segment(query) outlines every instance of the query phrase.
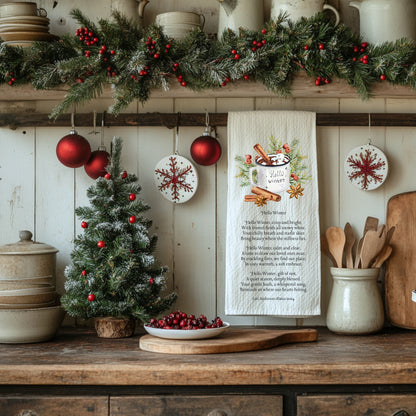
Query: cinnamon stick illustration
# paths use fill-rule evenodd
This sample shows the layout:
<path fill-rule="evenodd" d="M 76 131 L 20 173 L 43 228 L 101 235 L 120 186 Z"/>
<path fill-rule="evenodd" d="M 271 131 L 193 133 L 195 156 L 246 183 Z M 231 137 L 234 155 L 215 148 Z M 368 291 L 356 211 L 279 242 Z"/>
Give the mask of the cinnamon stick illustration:
<path fill-rule="evenodd" d="M 253 187 L 251 191 L 253 194 L 260 195 L 266 197 L 267 200 L 272 200 L 277 202 L 281 200 L 281 196 L 279 195 L 262 188 L 258 187 Z"/>
<path fill-rule="evenodd" d="M 256 144 L 253 148 L 263 159 L 267 165 L 270 165 L 272 163 L 271 160 L 260 144 Z"/>

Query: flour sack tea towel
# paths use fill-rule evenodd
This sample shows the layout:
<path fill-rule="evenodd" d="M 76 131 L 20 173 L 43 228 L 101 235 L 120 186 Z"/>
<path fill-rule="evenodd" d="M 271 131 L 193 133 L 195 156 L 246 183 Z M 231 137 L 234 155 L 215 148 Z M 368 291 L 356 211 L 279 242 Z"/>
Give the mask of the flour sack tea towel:
<path fill-rule="evenodd" d="M 320 259 L 319 216 L 316 149 L 316 114 L 311 112 L 271 111 L 252 111 L 248 112 L 230 112 L 228 116 L 228 170 L 225 313 L 231 315 L 265 315 L 295 317 L 315 316 L 320 314 Z"/>

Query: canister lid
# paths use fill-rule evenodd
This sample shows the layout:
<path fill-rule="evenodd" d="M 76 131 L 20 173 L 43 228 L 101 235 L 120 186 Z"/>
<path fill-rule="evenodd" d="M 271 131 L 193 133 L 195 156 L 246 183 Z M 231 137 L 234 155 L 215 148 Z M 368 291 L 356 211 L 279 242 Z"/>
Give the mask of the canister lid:
<path fill-rule="evenodd" d="M 52 246 L 42 243 L 38 242 L 34 242 L 32 239 L 33 233 L 27 230 L 24 230 L 19 232 L 20 241 L 13 243 L 0 246 L 0 255 L 24 255 L 47 254 L 51 254 L 56 253 L 60 250 L 58 250 Z"/>

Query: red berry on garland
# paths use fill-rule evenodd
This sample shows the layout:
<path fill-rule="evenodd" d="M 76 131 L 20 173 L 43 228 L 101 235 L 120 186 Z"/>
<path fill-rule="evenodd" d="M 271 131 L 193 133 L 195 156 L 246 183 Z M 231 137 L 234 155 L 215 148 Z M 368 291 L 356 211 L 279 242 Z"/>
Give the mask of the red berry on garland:
<path fill-rule="evenodd" d="M 246 74 L 243 76 L 244 80 L 249 80 L 249 76 L 250 75 Z"/>
<path fill-rule="evenodd" d="M 132 201 L 134 201 L 136 199 L 136 195 L 133 193 L 132 192 L 129 196 L 129 200 Z"/>
<path fill-rule="evenodd" d="M 237 52 L 234 48 L 231 52 L 231 54 L 235 55 Z"/>
<path fill-rule="evenodd" d="M 184 88 L 187 84 L 186 81 L 181 81 L 181 84 Z"/>
<path fill-rule="evenodd" d="M 83 275 L 81 276 L 86 276 L 87 273 L 86 270 L 82 270 L 81 274 Z"/>
<path fill-rule="evenodd" d="M 234 57 L 235 60 L 239 60 L 240 59 L 240 55 L 239 54 L 235 54 Z"/>
<path fill-rule="evenodd" d="M 262 29 L 261 33 L 262 31 L 262 34 L 266 34 L 267 33 L 266 29 Z"/>
<path fill-rule="evenodd" d="M 384 81 L 385 79 L 386 81 L 386 77 L 383 73 L 381 76 L 380 74 L 380 80 Z"/>
<path fill-rule="evenodd" d="M 320 45 L 318 46 L 320 50 L 324 50 L 325 48 L 324 44 L 320 43 L 322 44 L 318 44 Z"/>
<path fill-rule="evenodd" d="M 309 46 L 307 45 L 305 45 L 304 48 L 304 50 L 309 50 Z"/>
<path fill-rule="evenodd" d="M 110 53 L 111 55 L 115 55 L 116 54 L 115 50 L 111 50 Z"/>
<path fill-rule="evenodd" d="M 111 179 L 111 175 L 108 173 L 107 172 L 104 176 L 104 178 L 108 180 Z"/>
<path fill-rule="evenodd" d="M 123 171 L 121 176 L 122 176 L 123 179 L 127 178 L 128 174 L 127 175 L 127 171 Z"/>
<path fill-rule="evenodd" d="M 87 299 L 88 299 L 89 302 L 91 302 L 95 300 L 96 298 L 94 294 L 92 293 L 90 294 L 89 294 Z"/>
<path fill-rule="evenodd" d="M 97 246 L 100 248 L 104 248 L 106 245 L 104 241 L 103 240 L 99 240 L 101 241 L 98 241 Z"/>
<path fill-rule="evenodd" d="M 78 78 L 77 81 L 77 83 L 82 83 L 85 81 L 81 78 Z"/>
<path fill-rule="evenodd" d="M 81 223 L 81 227 L 85 229 L 88 228 L 88 223 L 86 221 L 82 221 Z"/>
<path fill-rule="evenodd" d="M 105 151 L 105 147 L 100 148 L 99 150 L 92 152 L 90 157 L 87 162 L 84 166 L 84 169 L 88 176 L 95 180 L 99 177 L 102 177 L 106 175 L 106 171 L 105 169 L 108 164 L 110 155 Z"/>
<path fill-rule="evenodd" d="M 159 53 L 155 53 L 154 56 L 155 59 L 157 59 L 161 56 L 160 55 Z"/>
<path fill-rule="evenodd" d="M 59 161 L 66 166 L 71 168 L 75 168 L 83 166 L 87 162 L 90 157 L 91 153 L 91 149 L 90 145 L 87 140 L 83 137 L 79 135 L 74 131 L 71 131 L 71 133 L 63 137 L 58 143 L 56 149 L 56 154 Z"/>
<path fill-rule="evenodd" d="M 149 280 L 149 284 L 152 285 L 154 283 L 154 279 L 152 276 Z"/>
<path fill-rule="evenodd" d="M 136 222 L 136 218 L 133 214 L 133 216 L 130 216 L 129 219 L 129 223 L 133 224 L 134 223 Z"/>

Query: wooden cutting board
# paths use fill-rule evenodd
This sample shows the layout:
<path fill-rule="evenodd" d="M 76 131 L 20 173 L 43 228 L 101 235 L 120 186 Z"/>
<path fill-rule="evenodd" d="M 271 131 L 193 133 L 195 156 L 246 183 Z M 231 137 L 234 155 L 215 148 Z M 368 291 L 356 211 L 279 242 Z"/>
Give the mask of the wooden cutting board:
<path fill-rule="evenodd" d="M 391 240 L 392 250 L 392 254 L 386 263 L 385 286 L 385 297 L 387 318 L 395 325 L 403 328 L 416 329 L 416 303 L 412 301 L 412 290 L 416 289 L 416 192 L 409 192 L 393 196 L 388 202 L 386 224 L 388 228 L 395 226 L 395 230 Z"/>
<path fill-rule="evenodd" d="M 142 336 L 139 341 L 139 345 L 142 350 L 153 352 L 176 354 L 203 354 L 224 353 L 249 351 L 273 348 L 279 345 L 292 343 L 316 341 L 318 336 L 316 329 L 285 330 L 263 329 L 236 329 L 230 328 L 219 336 L 215 338 L 195 340 L 176 340 L 159 338 L 151 335 Z"/>

